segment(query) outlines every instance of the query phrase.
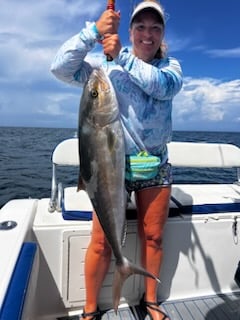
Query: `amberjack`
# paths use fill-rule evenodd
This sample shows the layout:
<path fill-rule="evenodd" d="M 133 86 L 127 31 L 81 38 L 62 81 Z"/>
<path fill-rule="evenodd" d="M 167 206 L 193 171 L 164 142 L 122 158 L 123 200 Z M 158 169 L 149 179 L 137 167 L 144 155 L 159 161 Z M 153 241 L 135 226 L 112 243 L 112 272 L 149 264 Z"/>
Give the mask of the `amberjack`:
<path fill-rule="evenodd" d="M 131 274 L 139 274 L 150 277 L 160 282 L 158 278 L 141 267 L 137 266 L 129 261 L 122 253 L 122 241 L 125 230 L 126 200 L 125 177 L 125 156 L 124 135 L 120 119 L 118 103 L 114 89 L 110 80 L 103 68 L 94 69 L 84 87 L 80 103 L 79 114 L 79 124 L 78 128 L 79 146 L 80 169 L 78 189 L 84 189 L 87 191 L 106 237 L 111 247 L 115 257 L 116 265 L 113 283 L 113 306 L 116 314 L 121 296 L 121 289 L 124 282 Z"/>

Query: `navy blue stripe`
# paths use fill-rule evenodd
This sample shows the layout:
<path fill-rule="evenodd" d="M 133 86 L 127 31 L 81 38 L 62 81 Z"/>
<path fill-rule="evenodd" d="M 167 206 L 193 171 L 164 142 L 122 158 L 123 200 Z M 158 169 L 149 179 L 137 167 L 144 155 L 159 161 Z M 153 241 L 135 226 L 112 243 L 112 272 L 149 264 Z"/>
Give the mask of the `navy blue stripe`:
<path fill-rule="evenodd" d="M 64 220 L 75 220 L 88 221 L 92 220 L 92 212 L 87 211 L 83 211 L 65 210 L 62 209 L 62 215 Z"/>
<path fill-rule="evenodd" d="M 216 203 L 214 204 L 205 204 L 182 206 L 180 210 L 181 210 L 182 213 L 189 214 L 199 214 L 216 213 L 220 213 L 239 212 L 240 210 L 240 203 Z"/>
<path fill-rule="evenodd" d="M 186 205 L 182 205 L 177 199 L 172 196 L 171 195 L 171 200 L 175 203 L 179 210 L 179 213 L 186 214 L 205 214 L 218 213 L 239 212 L 240 210 L 240 202 L 232 203 L 220 203 L 202 204 Z"/>
<path fill-rule="evenodd" d="M 23 244 L 17 261 L 15 267 L 8 289 L 4 299 L 2 307 L 0 311 L 0 320 L 16 320 L 21 319 L 26 294 L 31 273 L 37 247 L 38 246 L 34 243 L 27 242 Z"/>

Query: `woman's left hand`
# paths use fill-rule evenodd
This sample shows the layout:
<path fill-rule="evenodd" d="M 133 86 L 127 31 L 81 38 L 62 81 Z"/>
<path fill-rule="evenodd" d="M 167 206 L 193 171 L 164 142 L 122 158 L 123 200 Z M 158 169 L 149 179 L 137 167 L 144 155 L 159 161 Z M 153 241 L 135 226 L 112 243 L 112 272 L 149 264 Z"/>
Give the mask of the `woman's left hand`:
<path fill-rule="evenodd" d="M 114 34 L 118 32 L 119 23 L 120 19 L 120 12 L 116 12 L 112 10 L 105 10 L 100 17 L 96 22 L 96 26 L 100 35 L 104 37 L 106 33 L 107 34 L 110 33 Z"/>

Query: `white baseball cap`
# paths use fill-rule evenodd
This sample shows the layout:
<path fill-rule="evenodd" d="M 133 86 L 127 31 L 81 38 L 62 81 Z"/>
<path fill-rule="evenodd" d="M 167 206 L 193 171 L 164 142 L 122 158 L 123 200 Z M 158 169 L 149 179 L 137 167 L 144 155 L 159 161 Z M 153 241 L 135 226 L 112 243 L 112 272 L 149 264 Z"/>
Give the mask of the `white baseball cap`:
<path fill-rule="evenodd" d="M 136 7 L 133 12 L 130 20 L 130 24 L 131 24 L 133 20 L 136 16 L 139 13 L 143 10 L 147 9 L 151 9 L 157 12 L 158 16 L 159 15 L 165 25 L 164 11 L 160 4 L 156 2 L 150 1 L 144 1 L 140 3 L 136 6 Z"/>

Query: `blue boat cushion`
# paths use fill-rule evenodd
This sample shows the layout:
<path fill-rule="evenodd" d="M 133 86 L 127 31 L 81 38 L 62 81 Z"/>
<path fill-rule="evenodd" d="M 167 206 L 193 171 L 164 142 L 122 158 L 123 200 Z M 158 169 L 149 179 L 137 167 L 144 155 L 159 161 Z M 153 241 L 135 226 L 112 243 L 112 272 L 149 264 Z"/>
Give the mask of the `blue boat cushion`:
<path fill-rule="evenodd" d="M 66 210 L 65 207 L 64 202 L 62 205 L 62 216 L 64 220 L 75 220 L 88 221 L 92 220 L 92 211 L 74 210 Z"/>
<path fill-rule="evenodd" d="M 27 242 L 23 244 L 20 252 L 7 290 L 0 313 L 0 320 L 14 320 L 21 319 L 23 309 L 29 281 L 36 252 L 37 248 L 36 243 Z"/>
<path fill-rule="evenodd" d="M 74 187 L 69 187 L 64 189 L 63 196 L 61 200 L 61 204 L 62 214 L 64 220 L 75 220 L 88 221 L 92 219 L 92 215 L 93 209 L 91 202 L 87 194 L 84 190 L 76 191 L 78 190 Z"/>

